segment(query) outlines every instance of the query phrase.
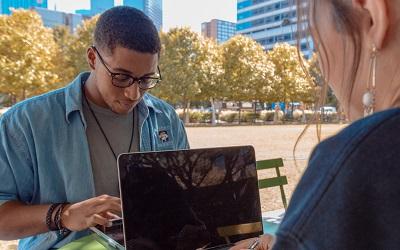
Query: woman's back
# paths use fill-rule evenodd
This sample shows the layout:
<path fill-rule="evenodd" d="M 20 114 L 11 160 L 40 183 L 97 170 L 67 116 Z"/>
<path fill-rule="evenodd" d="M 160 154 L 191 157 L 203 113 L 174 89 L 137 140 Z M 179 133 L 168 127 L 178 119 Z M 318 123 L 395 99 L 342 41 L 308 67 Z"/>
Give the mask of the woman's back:
<path fill-rule="evenodd" d="M 394 109 L 378 113 L 354 123 L 335 136 L 321 143 L 314 151 L 310 159 L 309 165 L 293 196 L 285 217 L 277 233 L 277 239 L 274 249 L 397 249 L 400 244 L 400 133 L 400 109 Z"/>

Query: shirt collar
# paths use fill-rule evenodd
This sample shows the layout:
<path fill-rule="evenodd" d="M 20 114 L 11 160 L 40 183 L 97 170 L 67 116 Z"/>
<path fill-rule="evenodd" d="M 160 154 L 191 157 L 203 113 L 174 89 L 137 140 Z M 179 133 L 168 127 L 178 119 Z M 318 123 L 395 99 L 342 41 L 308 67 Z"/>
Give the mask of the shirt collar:
<path fill-rule="evenodd" d="M 70 123 L 70 117 L 71 113 L 78 111 L 80 114 L 85 127 L 86 127 L 86 123 L 83 116 L 82 99 L 82 85 L 88 78 L 90 74 L 89 72 L 80 73 L 66 88 L 65 91 L 66 117 L 67 123 Z M 139 110 L 146 111 L 142 113 L 148 114 L 150 108 L 157 113 L 161 113 L 160 109 L 157 109 L 151 99 L 149 98 L 146 92 L 142 100 L 138 104 Z"/>

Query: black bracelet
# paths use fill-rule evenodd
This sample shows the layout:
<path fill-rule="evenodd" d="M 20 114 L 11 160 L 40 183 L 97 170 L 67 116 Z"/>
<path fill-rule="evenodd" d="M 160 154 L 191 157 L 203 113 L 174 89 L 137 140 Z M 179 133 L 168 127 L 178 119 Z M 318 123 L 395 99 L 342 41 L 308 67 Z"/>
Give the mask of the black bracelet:
<path fill-rule="evenodd" d="M 54 203 L 50 205 L 46 215 L 45 221 L 48 229 L 50 231 L 55 231 L 58 229 L 55 227 L 53 227 L 53 213 L 55 209 L 56 208 L 62 204 L 59 203 Z"/>
<path fill-rule="evenodd" d="M 59 229 L 60 231 L 60 217 L 61 209 L 63 208 L 64 204 L 61 204 L 61 207 L 60 205 L 55 213 L 54 219 L 54 223 L 58 231 Z"/>
<path fill-rule="evenodd" d="M 70 233 L 71 231 L 63 226 L 61 222 L 62 213 L 66 205 L 70 204 L 68 203 L 63 203 L 61 205 L 56 212 L 55 219 L 54 218 L 55 224 L 57 228 L 60 232 L 64 236 Z"/>

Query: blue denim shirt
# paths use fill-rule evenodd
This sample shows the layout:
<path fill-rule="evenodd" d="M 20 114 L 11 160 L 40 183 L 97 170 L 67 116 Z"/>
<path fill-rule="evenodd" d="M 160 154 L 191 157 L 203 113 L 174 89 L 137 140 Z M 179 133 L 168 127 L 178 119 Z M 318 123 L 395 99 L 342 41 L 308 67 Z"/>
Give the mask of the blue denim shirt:
<path fill-rule="evenodd" d="M 18 200 L 30 205 L 63 202 L 75 203 L 94 197 L 95 193 L 92 170 L 87 139 L 85 131 L 86 125 L 82 109 L 81 78 L 87 78 L 89 73 L 82 73 L 70 84 L 64 88 L 24 101 L 14 106 L 0 118 L 0 201 Z M 184 149 L 189 147 L 185 130 L 183 124 L 171 106 L 149 94 L 145 94 L 138 106 L 140 135 L 140 151 L 155 151 L 179 149 Z M 64 239 L 56 232 L 50 232 L 20 240 L 18 249 L 44 249 L 60 247 L 73 240 L 86 235 L 87 231 L 73 233 Z M 159 136 L 159 131 L 166 131 L 168 135 L 168 141 L 162 140 Z"/>
<path fill-rule="evenodd" d="M 351 250 L 366 249 L 399 249 L 400 243 L 400 109 L 393 109 L 378 113 L 354 123 L 336 135 L 319 144 L 313 152 L 306 170 L 293 195 L 285 216 L 278 230 L 276 243 L 273 249 L 297 250 L 308 249 L 312 250 L 347 249 Z"/>

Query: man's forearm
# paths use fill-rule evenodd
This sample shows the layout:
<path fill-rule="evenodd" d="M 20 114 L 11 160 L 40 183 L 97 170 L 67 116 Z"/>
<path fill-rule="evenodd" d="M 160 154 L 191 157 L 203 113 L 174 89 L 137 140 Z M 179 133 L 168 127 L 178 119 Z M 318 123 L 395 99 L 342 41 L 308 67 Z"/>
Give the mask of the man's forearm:
<path fill-rule="evenodd" d="M 26 205 L 23 203 L 16 201 L 8 201 L 0 206 L 0 240 L 14 240 L 24 238 L 30 236 L 48 232 L 48 229 L 45 222 L 45 218 L 49 207 L 49 205 Z"/>

